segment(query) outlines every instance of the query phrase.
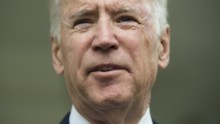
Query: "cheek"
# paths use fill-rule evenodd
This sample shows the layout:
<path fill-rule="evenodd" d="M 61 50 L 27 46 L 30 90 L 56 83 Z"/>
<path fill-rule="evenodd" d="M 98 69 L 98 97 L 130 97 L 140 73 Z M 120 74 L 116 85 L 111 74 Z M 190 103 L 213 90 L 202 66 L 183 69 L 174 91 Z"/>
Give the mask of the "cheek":
<path fill-rule="evenodd" d="M 73 32 L 69 31 L 70 32 L 66 31 L 64 34 L 64 37 L 62 37 L 62 45 L 64 64 L 64 74 L 65 72 L 68 79 L 69 79 L 71 83 L 77 84 L 78 82 L 82 82 L 84 79 L 83 64 L 83 60 L 85 60 L 87 54 L 89 49 L 90 49 L 91 43 L 93 36 L 92 32 L 80 33 Z"/>
<path fill-rule="evenodd" d="M 81 33 L 69 32 L 64 33 L 66 34 L 64 38 L 63 39 L 63 48 L 66 58 L 69 63 L 70 64 L 74 64 L 74 66 L 76 66 L 80 67 L 80 62 L 81 62 L 84 55 L 89 49 L 91 42 L 92 37 L 91 33 Z"/>
<path fill-rule="evenodd" d="M 63 36 L 62 43 L 62 53 L 63 59 L 65 80 L 66 80 L 69 90 L 70 94 L 74 94 L 80 90 L 83 84 L 79 84 L 80 81 L 81 83 L 84 79 L 83 78 L 81 66 L 83 58 L 87 49 L 88 43 L 88 37 L 87 37 L 83 35 L 66 35 L 65 38 Z"/>
<path fill-rule="evenodd" d="M 120 42 L 121 40 L 122 48 L 124 45 L 124 48 L 127 52 L 131 58 L 131 59 L 133 62 L 133 69 L 134 77 L 139 87 L 138 89 L 143 89 L 143 90 L 140 91 L 145 91 L 144 89 L 149 88 L 150 88 L 153 83 L 155 79 L 157 70 L 156 43 L 154 39 L 153 40 L 153 35 L 150 34 L 152 33 L 147 33 L 146 31 L 142 31 L 140 28 L 139 30 L 123 31 L 122 31 L 117 35 L 119 39 Z"/>
<path fill-rule="evenodd" d="M 122 48 L 123 49 L 127 52 L 134 62 L 135 61 L 142 61 L 139 59 L 144 59 L 146 57 L 147 49 L 148 51 L 147 47 L 149 47 L 149 42 L 146 38 L 145 34 L 138 28 L 134 29 L 136 30 L 121 30 L 116 33 L 117 35 L 117 39 L 120 43 Z"/>

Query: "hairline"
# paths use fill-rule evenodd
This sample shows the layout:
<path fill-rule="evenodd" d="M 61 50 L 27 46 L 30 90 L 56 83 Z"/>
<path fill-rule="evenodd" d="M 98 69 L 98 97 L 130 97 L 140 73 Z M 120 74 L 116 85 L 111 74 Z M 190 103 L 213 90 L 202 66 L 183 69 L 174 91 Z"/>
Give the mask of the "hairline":
<path fill-rule="evenodd" d="M 167 20 L 167 0 L 151 0 L 153 3 L 151 7 L 153 15 L 154 26 L 158 37 L 162 36 L 161 35 L 164 31 L 167 25 L 168 25 Z M 60 40 L 60 32 L 61 28 L 60 15 L 60 11 L 61 7 L 60 2 L 62 0 L 50 0 L 50 4 L 49 2 L 50 8 L 50 36 L 54 38 L 58 41 Z"/>

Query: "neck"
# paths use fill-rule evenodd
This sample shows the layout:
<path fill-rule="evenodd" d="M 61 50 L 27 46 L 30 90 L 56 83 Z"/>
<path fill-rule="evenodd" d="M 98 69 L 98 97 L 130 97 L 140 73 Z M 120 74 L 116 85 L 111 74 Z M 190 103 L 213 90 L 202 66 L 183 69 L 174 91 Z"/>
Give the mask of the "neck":
<path fill-rule="evenodd" d="M 134 100 L 130 103 L 119 107 L 118 106 L 112 107 L 113 106 L 106 108 L 108 109 L 98 108 L 91 105 L 79 104 L 74 104 L 74 105 L 79 113 L 84 117 L 92 124 L 138 124 L 138 123 L 146 111 L 149 106 L 150 100 L 150 94 L 147 94 L 149 95 L 144 97 L 146 98 L 141 97 Z"/>

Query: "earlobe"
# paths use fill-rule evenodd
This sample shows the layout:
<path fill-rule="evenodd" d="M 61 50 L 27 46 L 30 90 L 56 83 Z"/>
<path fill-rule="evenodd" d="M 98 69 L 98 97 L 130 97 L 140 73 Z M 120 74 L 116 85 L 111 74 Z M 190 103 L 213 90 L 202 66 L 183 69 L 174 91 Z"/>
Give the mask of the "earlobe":
<path fill-rule="evenodd" d="M 56 39 L 57 38 L 51 37 L 51 48 L 52 56 L 53 66 L 57 74 L 62 75 L 64 73 L 64 69 L 63 64 L 61 51 L 60 44 Z"/>
<path fill-rule="evenodd" d="M 168 25 L 165 30 L 162 34 L 161 39 L 160 37 L 159 52 L 159 62 L 158 60 L 159 64 L 158 62 L 160 68 L 164 69 L 165 68 L 168 66 L 170 58 L 170 29 Z"/>

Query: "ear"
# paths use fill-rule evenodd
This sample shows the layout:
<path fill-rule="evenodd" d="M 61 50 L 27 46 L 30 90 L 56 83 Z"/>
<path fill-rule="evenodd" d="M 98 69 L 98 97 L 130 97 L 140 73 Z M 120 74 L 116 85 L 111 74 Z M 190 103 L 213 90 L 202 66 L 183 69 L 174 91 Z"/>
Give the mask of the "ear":
<path fill-rule="evenodd" d="M 169 63 L 170 57 L 170 27 L 167 25 L 166 29 L 165 29 L 160 38 L 159 51 L 159 62 L 158 60 L 159 67 L 163 69 L 167 67 Z"/>
<path fill-rule="evenodd" d="M 62 75 L 64 73 L 64 69 L 61 50 L 60 43 L 55 39 L 57 38 L 51 37 L 51 48 L 52 56 L 53 66 L 57 74 Z"/>

